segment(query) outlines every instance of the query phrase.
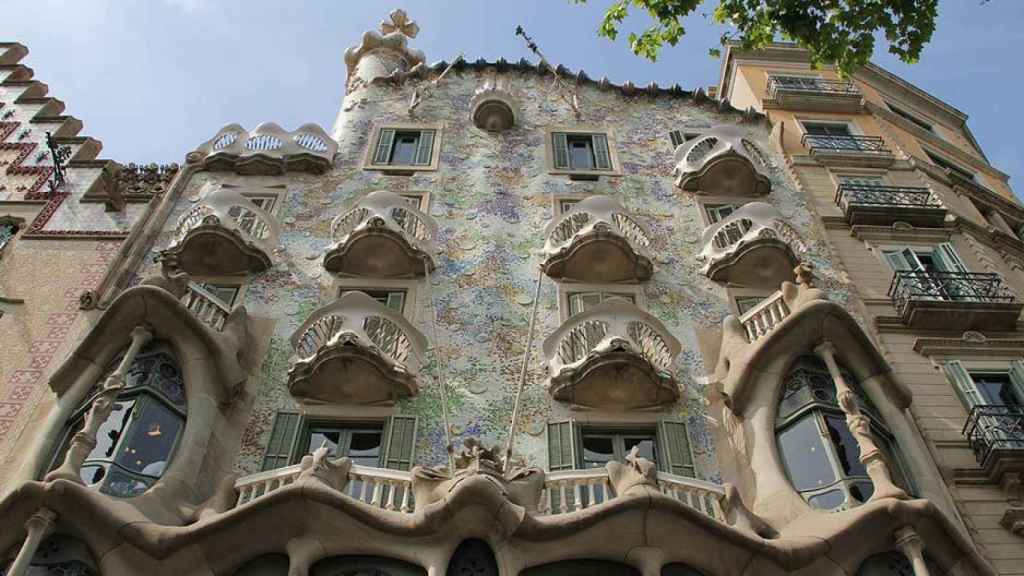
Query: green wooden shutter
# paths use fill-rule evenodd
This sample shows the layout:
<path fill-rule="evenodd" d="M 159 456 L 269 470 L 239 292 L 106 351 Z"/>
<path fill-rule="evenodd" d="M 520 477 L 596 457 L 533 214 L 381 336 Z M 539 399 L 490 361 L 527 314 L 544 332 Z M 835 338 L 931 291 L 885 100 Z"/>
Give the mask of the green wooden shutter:
<path fill-rule="evenodd" d="M 549 471 L 576 469 L 576 437 L 574 420 L 549 423 L 547 431 Z"/>
<path fill-rule="evenodd" d="M 612 170 L 609 148 L 606 134 L 593 134 L 592 139 L 595 162 L 595 168 L 598 170 Z"/>
<path fill-rule="evenodd" d="M 379 138 L 373 162 L 373 164 L 385 165 L 389 163 L 395 136 L 396 132 L 394 129 L 385 129 L 380 130 Z"/>
<path fill-rule="evenodd" d="M 894 271 L 909 271 L 917 269 L 916 262 L 916 258 L 911 259 L 911 256 L 906 253 L 910 250 L 897 250 L 895 251 L 885 251 L 884 254 L 888 262 Z"/>
<path fill-rule="evenodd" d="M 943 271 L 950 272 L 968 272 L 968 269 L 958 255 L 951 243 L 946 242 L 939 244 L 936 251 L 939 255 L 938 264 L 942 267 Z"/>
<path fill-rule="evenodd" d="M 1024 361 L 1020 360 L 1011 361 L 1009 374 L 1017 396 L 1018 401 L 1022 404 L 1024 404 Z"/>
<path fill-rule="evenodd" d="M 390 418 L 387 428 L 385 450 L 382 455 L 382 467 L 400 470 L 410 470 L 413 464 L 417 426 L 417 416 L 395 415 Z"/>
<path fill-rule="evenodd" d="M 944 369 L 953 386 L 968 412 L 975 406 L 985 404 L 984 398 L 976 387 L 972 378 L 959 359 L 944 363 Z"/>
<path fill-rule="evenodd" d="M 414 165 L 429 166 L 431 162 L 435 132 L 434 130 L 421 130 Z"/>
<path fill-rule="evenodd" d="M 685 477 L 695 477 L 695 469 L 686 424 L 677 420 L 662 420 L 659 424 L 659 437 L 662 448 L 659 458 L 659 467 L 666 472 Z"/>
<path fill-rule="evenodd" d="M 569 162 L 569 157 L 567 133 L 552 133 L 552 143 L 553 161 L 555 169 L 567 169 L 570 167 Z"/>
<path fill-rule="evenodd" d="M 297 412 L 285 411 L 279 411 L 275 415 L 269 440 L 265 451 L 261 468 L 263 470 L 271 470 L 289 465 L 300 422 L 300 416 Z"/>

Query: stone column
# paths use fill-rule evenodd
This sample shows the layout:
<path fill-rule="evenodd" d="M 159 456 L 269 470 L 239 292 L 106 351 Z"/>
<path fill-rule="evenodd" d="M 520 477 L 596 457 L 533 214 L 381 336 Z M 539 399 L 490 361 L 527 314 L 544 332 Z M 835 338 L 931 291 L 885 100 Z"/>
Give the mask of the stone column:
<path fill-rule="evenodd" d="M 907 494 L 893 483 L 889 467 L 882 452 L 878 447 L 873 435 L 870 418 L 861 411 L 856 399 L 856 395 L 842 376 L 835 358 L 835 346 L 827 340 L 818 345 L 813 351 L 825 363 L 835 384 L 839 404 L 846 416 L 846 422 L 859 447 L 860 455 L 859 460 L 865 466 L 874 486 L 872 500 L 885 497 L 906 498 Z"/>
<path fill-rule="evenodd" d="M 26 522 L 27 535 L 16 558 L 7 571 L 8 576 L 27 576 L 31 562 L 39 546 L 46 537 L 53 532 L 58 516 L 56 512 L 46 508 L 39 508 Z"/>
<path fill-rule="evenodd" d="M 151 340 L 153 335 L 150 329 L 144 325 L 138 325 L 131 332 L 131 343 L 117 368 L 106 380 L 100 392 L 95 398 L 89 411 L 85 418 L 83 429 L 74 435 L 61 466 L 48 474 L 45 478 L 46 482 L 61 479 L 82 483 L 80 472 L 82 464 L 97 444 L 97 435 L 100 427 L 110 415 L 115 405 L 117 396 L 125 386 L 125 377 L 140 349 Z"/>
<path fill-rule="evenodd" d="M 912 526 L 905 526 L 895 531 L 894 536 L 894 540 L 896 545 L 908 559 L 912 565 L 915 576 L 930 576 L 928 569 L 923 556 L 923 551 L 924 547 L 919 536 Z"/>

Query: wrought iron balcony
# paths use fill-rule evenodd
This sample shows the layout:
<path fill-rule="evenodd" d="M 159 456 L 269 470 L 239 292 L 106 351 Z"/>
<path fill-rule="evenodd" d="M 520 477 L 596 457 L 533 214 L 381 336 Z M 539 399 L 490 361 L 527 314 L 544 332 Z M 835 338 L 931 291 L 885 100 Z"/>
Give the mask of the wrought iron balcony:
<path fill-rule="evenodd" d="M 807 249 L 796 232 L 784 220 L 783 216 L 772 205 L 762 202 L 747 203 L 722 220 L 706 228 L 702 235 L 703 248 L 698 257 L 704 264 L 701 271 L 714 280 L 736 282 L 748 285 L 777 286 L 784 281 L 793 279 L 792 271 L 799 261 L 797 255 Z"/>
<path fill-rule="evenodd" d="M 338 146 L 317 124 L 308 123 L 290 133 L 274 123 L 263 123 L 250 132 L 237 124 L 230 124 L 221 129 L 215 137 L 201 145 L 187 156 L 188 163 L 200 163 L 208 170 L 232 170 L 242 174 L 259 174 L 272 175 L 290 172 L 308 172 L 318 174 L 325 172 L 331 165 Z"/>
<path fill-rule="evenodd" d="M 767 97 L 764 103 L 766 107 L 795 110 L 816 111 L 853 112 L 859 110 L 862 104 L 862 94 L 852 82 L 847 81 L 797 76 L 773 76 L 769 76 Z"/>
<path fill-rule="evenodd" d="M 161 253 L 160 258 L 166 268 L 183 271 L 193 276 L 230 275 L 260 272 L 270 267 L 272 250 L 278 245 L 279 226 L 275 218 L 258 207 L 234 189 L 219 187 L 205 188 L 202 200 L 179 219 L 170 245 Z"/>
<path fill-rule="evenodd" d="M 928 188 L 866 184 L 843 182 L 837 188 L 835 201 L 845 214 L 848 222 L 852 225 L 870 224 L 879 225 L 889 225 L 897 221 L 904 221 L 916 226 L 929 227 L 941 226 L 947 212 L 937 196 Z"/>
<path fill-rule="evenodd" d="M 574 205 L 571 210 L 549 224 L 545 229 L 546 238 L 544 270 L 551 278 L 600 283 L 647 280 L 652 276 L 653 266 L 645 250 L 651 243 L 650 235 L 616 200 L 606 196 L 591 196 Z"/>
<path fill-rule="evenodd" d="M 894 156 L 881 137 L 875 136 L 853 135 L 828 135 L 804 134 L 801 140 L 802 144 L 809 150 L 811 156 L 827 161 L 841 161 L 848 164 L 863 166 L 877 166 L 882 167 L 890 165 L 894 161 Z"/>
<path fill-rule="evenodd" d="M 719 126 L 683 143 L 676 149 L 674 174 L 677 184 L 681 189 L 700 193 L 738 196 L 760 196 L 768 194 L 771 189 L 771 181 L 767 175 L 771 169 L 771 163 L 763 151 L 753 142 L 747 138 L 744 131 L 734 126 Z"/>
<path fill-rule="evenodd" d="M 893 303 L 905 324 L 915 328 L 959 330 L 1015 330 L 1022 306 L 997 273 L 946 272 L 932 271 L 898 271 L 894 275 L 889 291 Z"/>
<path fill-rule="evenodd" d="M 980 465 L 992 482 L 1000 482 L 1007 472 L 1024 472 L 1024 406 L 1012 405 L 980 405 L 973 407 L 962 432 L 968 440 Z"/>
<path fill-rule="evenodd" d="M 657 319 L 623 299 L 611 298 L 589 310 L 572 316 L 544 341 L 543 346 L 550 372 L 549 391 L 556 399 L 582 406 L 621 410 L 672 404 L 678 397 L 678 390 L 672 368 L 674 360 L 680 351 L 680 344 Z"/>
<path fill-rule="evenodd" d="M 375 191 L 360 200 L 355 207 L 337 217 L 332 224 L 331 231 L 334 242 L 328 249 L 324 257 L 324 267 L 330 272 L 352 276 L 387 277 L 403 277 L 420 276 L 425 273 L 424 264 L 434 269 L 434 248 L 433 239 L 437 233 L 437 225 L 431 217 L 410 205 L 405 198 L 387 191 Z"/>
<path fill-rule="evenodd" d="M 339 403 L 374 404 L 391 402 L 397 398 L 413 395 L 418 391 L 416 376 L 424 359 L 427 342 L 424 336 L 399 313 L 383 305 L 363 292 L 348 292 L 334 302 L 316 310 L 290 338 L 296 356 L 288 373 L 288 387 L 293 397 L 300 401 Z"/>

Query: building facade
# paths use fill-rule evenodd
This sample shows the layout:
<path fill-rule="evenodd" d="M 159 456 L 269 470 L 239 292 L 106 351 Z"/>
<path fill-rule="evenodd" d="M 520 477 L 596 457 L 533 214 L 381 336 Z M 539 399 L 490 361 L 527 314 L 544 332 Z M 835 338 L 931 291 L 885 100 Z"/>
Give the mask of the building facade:
<path fill-rule="evenodd" d="M 1017 379 L 1016 212 L 1024 212 L 965 131 L 964 116 L 872 66 L 847 85 L 808 68 L 799 52 L 786 46 L 751 55 L 728 52 L 717 92 L 622 84 L 527 61 L 428 63 L 412 45 L 419 27 L 399 10 L 345 53 L 347 89 L 334 128 L 227 125 L 190 153 L 87 298 L 82 334 L 47 378 L 49 407 L 16 443 L 25 464 L 7 478 L 0 507 L 8 574 L 451 575 L 1015 574 L 1021 541 L 1014 480 L 1020 446 Z M 942 112 L 941 144 L 908 128 L 919 104 Z M 930 165 L 915 137 L 950 158 L 942 169 Z M 974 182 L 954 180 L 958 161 L 978 170 Z M 882 109 L 890 92 L 904 107 Z"/>

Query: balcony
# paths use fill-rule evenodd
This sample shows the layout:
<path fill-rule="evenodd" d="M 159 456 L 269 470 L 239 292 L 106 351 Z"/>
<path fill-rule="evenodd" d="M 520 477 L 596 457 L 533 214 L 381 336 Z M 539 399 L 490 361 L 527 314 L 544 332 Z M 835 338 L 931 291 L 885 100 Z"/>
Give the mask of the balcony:
<path fill-rule="evenodd" d="M 797 254 L 806 250 L 805 245 L 794 230 L 784 220 L 783 216 L 772 206 L 766 203 L 757 202 L 746 204 L 722 220 L 706 228 L 702 235 L 703 250 L 697 257 L 703 262 L 702 272 L 715 281 L 762 287 L 773 287 L 793 278 L 793 269 L 799 261 Z"/>
<path fill-rule="evenodd" d="M 1002 483 L 1006 474 L 1024 474 L 1024 406 L 1010 405 L 980 405 L 973 407 L 962 433 L 968 440 L 979 464 L 989 482 Z"/>
<path fill-rule="evenodd" d="M 763 104 L 766 109 L 782 109 L 800 111 L 813 111 L 854 113 L 859 112 L 863 104 L 862 94 L 852 82 L 846 81 L 796 76 L 769 76 L 767 96 Z"/>
<path fill-rule="evenodd" d="M 558 400 L 585 407 L 622 410 L 662 406 L 675 402 L 678 397 L 678 389 L 672 369 L 673 361 L 680 351 L 680 344 L 657 319 L 622 299 L 610 298 L 590 310 L 572 316 L 544 341 L 543 348 L 550 369 L 549 393 Z"/>
<path fill-rule="evenodd" d="M 388 278 L 422 276 L 425 272 L 425 266 L 434 269 L 434 250 L 433 239 L 437 233 L 437 225 L 431 217 L 410 205 L 407 199 L 388 191 L 375 191 L 360 200 L 355 207 L 337 217 L 332 223 L 331 232 L 334 242 L 327 250 L 323 262 L 326 270 L 343 275 Z"/>
<path fill-rule="evenodd" d="M 321 174 L 331 167 L 338 145 L 317 124 L 306 124 L 292 132 L 287 132 L 275 123 L 263 123 L 250 132 L 237 124 L 230 124 L 221 129 L 214 138 L 204 143 L 186 156 L 189 164 L 198 164 L 211 171 L 225 170 L 247 175 L 275 175 L 298 172 Z"/>
<path fill-rule="evenodd" d="M 649 279 L 653 272 L 653 266 L 646 252 L 651 242 L 649 234 L 625 210 L 618 202 L 607 196 L 591 196 L 576 204 L 571 210 L 549 224 L 545 229 L 547 240 L 544 248 L 545 260 L 542 268 L 551 278 L 595 283 L 636 282 Z"/>
<path fill-rule="evenodd" d="M 877 167 L 882 168 L 890 166 L 895 158 L 881 137 L 857 135 L 826 135 L 804 134 L 801 140 L 804 147 L 808 149 L 811 156 L 823 162 L 846 166 L 869 167 Z"/>
<path fill-rule="evenodd" d="M 262 272 L 272 265 L 270 255 L 278 243 L 279 227 L 277 220 L 233 189 L 219 187 L 207 192 L 198 204 L 180 217 L 170 244 L 159 256 L 165 268 L 182 271 L 194 276 L 221 275 L 233 275 Z"/>
<path fill-rule="evenodd" d="M 198 284 L 190 282 L 182 302 L 193 316 L 208 327 L 218 332 L 222 332 L 233 309 L 226 305 L 218 298 Z"/>
<path fill-rule="evenodd" d="M 424 358 L 427 342 L 424 336 L 400 314 L 361 292 L 350 292 L 314 312 L 290 339 L 296 356 L 288 373 L 288 388 L 294 398 L 301 402 L 364 404 L 381 404 L 393 402 L 397 398 L 415 395 L 418 389 L 416 377 Z"/>
<path fill-rule="evenodd" d="M 916 227 L 942 227 L 947 211 L 938 198 L 930 189 L 923 187 L 910 187 L 867 184 L 844 182 L 837 187 L 835 202 L 843 211 L 849 224 L 854 225 L 890 225 L 898 221 L 906 222 Z"/>
<path fill-rule="evenodd" d="M 757 145 L 747 138 L 744 131 L 734 126 L 719 126 L 681 144 L 676 150 L 674 176 L 680 189 L 706 194 L 717 194 L 729 196 L 763 196 L 771 191 L 771 182 L 767 175 L 771 169 L 771 164 L 767 156 Z"/>
<path fill-rule="evenodd" d="M 1022 306 L 997 273 L 984 273 L 923 271 L 897 271 L 894 276 L 889 291 L 893 304 L 906 325 L 913 328 L 963 331 L 967 330 L 1004 331 L 1015 330 Z"/>

